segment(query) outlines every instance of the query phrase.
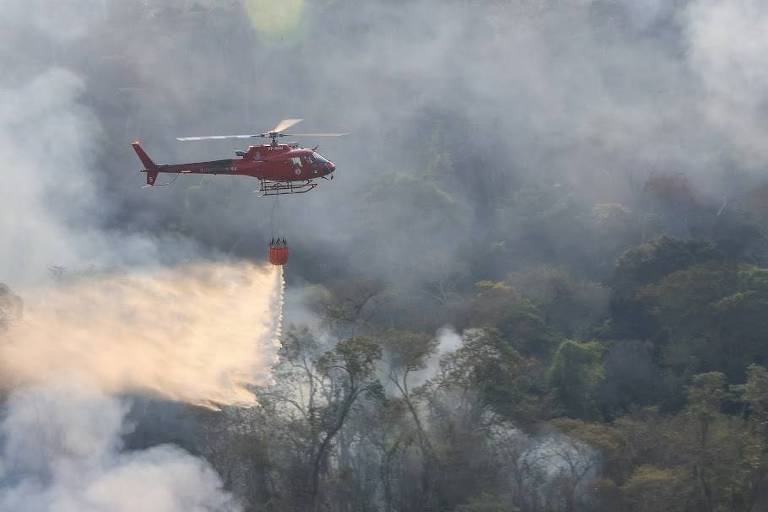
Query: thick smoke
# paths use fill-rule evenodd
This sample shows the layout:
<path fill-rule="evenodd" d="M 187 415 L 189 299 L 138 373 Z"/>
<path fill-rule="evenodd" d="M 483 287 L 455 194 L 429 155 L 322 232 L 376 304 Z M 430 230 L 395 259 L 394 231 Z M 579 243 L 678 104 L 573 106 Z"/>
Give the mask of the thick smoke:
<path fill-rule="evenodd" d="M 529 186 L 551 191 L 540 203 L 573 201 L 590 206 L 596 202 L 631 202 L 632 194 L 652 172 L 684 172 L 706 192 L 721 194 L 724 168 L 753 167 L 760 161 L 760 109 L 763 80 L 758 54 L 740 42 L 757 40 L 763 9 L 755 2 L 708 0 L 666 2 L 621 0 L 474 2 L 420 0 L 355 2 L 344 0 L 275 2 L 129 1 L 71 2 L 71 11 L 82 13 L 80 30 L 56 38 L 58 49 L 28 47 L 29 54 L 76 71 L 83 86 L 73 105 L 85 105 L 99 124 L 91 154 L 98 164 L 85 173 L 100 189 L 93 204 L 104 213 L 99 228 L 137 234 L 155 240 L 182 234 L 204 248 L 247 255 L 261 250 L 273 231 L 286 235 L 294 248 L 292 277 L 313 280 L 337 272 L 364 273 L 411 285 L 467 272 L 466 254 L 479 245 L 499 244 L 521 268 L 531 263 L 528 253 L 548 249 L 563 232 L 528 235 L 525 224 Z M 138 137 L 157 162 L 220 158 L 242 148 L 242 142 L 176 143 L 174 136 L 261 131 L 290 116 L 306 118 L 301 131 L 348 130 L 354 134 L 343 140 L 306 140 L 338 164 L 335 180 L 306 195 L 273 201 L 256 199 L 254 179 L 182 177 L 171 187 L 142 191 L 138 162 L 127 144 Z M 38 8 L 33 26 L 57 33 L 55 14 Z M 173 246 L 152 252 L 168 259 Z M 740 101 L 732 90 L 755 92 Z M 711 44 L 721 34 L 727 34 L 727 44 Z M 735 74 L 724 68 L 739 61 Z"/>
<path fill-rule="evenodd" d="M 751 165 L 765 165 L 768 157 L 765 141 L 768 134 L 768 125 L 765 114 L 768 103 L 768 65 L 765 60 L 768 42 L 764 35 L 768 29 L 768 5 L 758 0 L 701 0 L 691 3 L 686 13 L 687 33 L 690 44 L 690 60 L 708 95 L 705 110 L 711 123 L 717 127 L 725 141 L 734 147 L 745 162 Z"/>
<path fill-rule="evenodd" d="M 5 185 L 0 188 L 0 202 L 4 212 L 0 219 L 0 238 L 4 249 L 0 254 L 0 281 L 18 285 L 41 282 L 51 266 L 79 269 L 90 266 L 126 265 L 147 262 L 176 262 L 188 255 L 199 253 L 194 242 L 174 234 L 141 235 L 103 230 L 102 221 L 111 209 L 92 180 L 102 132 L 99 121 L 81 101 L 87 87 L 83 79 L 68 69 L 52 67 L 42 70 L 27 70 L 30 76 L 19 83 L 8 75 L 0 77 L 0 157 L 3 161 L 3 178 Z"/>
<path fill-rule="evenodd" d="M 531 187 L 552 191 L 540 202 L 631 202 L 632 194 L 652 172 L 684 172 L 705 192 L 721 196 L 725 171 L 752 169 L 764 163 L 761 113 L 766 79 L 760 49 L 765 10 L 758 1 L 712 0 L 621 0 L 474 2 L 424 0 L 353 2 L 341 0 L 274 2 L 257 1 L 67 1 L 65 9 L 48 9 L 45 2 L 9 1 L 2 38 L 7 64 L 1 86 L 13 97 L 2 120 L 4 154 L 23 193 L 8 196 L 6 206 L 27 213 L 1 235 L 23 240 L 33 257 L 7 266 L 31 274 L 47 266 L 178 258 L 186 245 L 247 256 L 262 250 L 272 231 L 287 235 L 294 251 L 292 277 L 316 278 L 335 272 L 362 272 L 413 285 L 466 272 L 466 254 L 479 245 L 499 244 L 521 268 L 531 263 L 528 254 L 547 249 L 564 233 L 526 234 L 525 217 Z M 281 199 L 278 207 L 251 194 L 258 184 L 248 179 L 187 177 L 166 188 L 142 191 L 138 162 L 127 144 L 138 137 L 157 162 L 218 158 L 243 148 L 241 142 L 178 144 L 173 138 L 180 135 L 261 131 L 288 116 L 306 118 L 302 131 L 349 130 L 354 134 L 343 140 L 309 141 L 338 164 L 335 180 L 304 196 Z M 135 238 L 118 250 L 126 233 Z M 48 97 L 53 108 L 36 108 Z M 79 183 L 77 195 L 66 192 Z"/>
<path fill-rule="evenodd" d="M 3 178 L 6 185 L 0 188 L 0 198 L 5 213 L 0 218 L 0 238 L 5 249 L 0 256 L 3 279 L 15 282 L 38 274 L 52 264 L 71 265 L 91 252 L 92 247 L 87 232 L 89 227 L 81 224 L 83 217 L 59 207 L 74 204 L 91 204 L 94 192 L 84 172 L 79 171 L 93 162 L 92 156 L 96 141 L 89 136 L 95 129 L 96 121 L 86 110 L 76 104 L 75 99 L 82 91 L 84 85 L 78 77 L 65 70 L 53 69 L 36 76 L 25 85 L 0 89 L 0 154 L 3 159 Z M 68 223 L 79 228 L 71 229 Z"/>
<path fill-rule="evenodd" d="M 213 254 L 260 255 L 273 230 L 287 236 L 292 246 L 292 275 L 312 280 L 361 274 L 413 286 L 471 273 L 473 278 L 496 277 L 537 262 L 542 252 L 567 261 L 571 252 L 557 249 L 558 240 L 572 236 L 570 216 L 545 233 L 526 232 L 526 215 L 554 203 L 629 202 L 633 187 L 653 172 L 685 172 L 706 192 L 720 194 L 731 185 L 718 179 L 725 171 L 762 169 L 767 161 L 765 34 L 768 12 L 759 0 L 531 0 L 478 2 L 425 0 L 214 1 L 210 0 L 0 0 L 0 148 L 4 185 L 0 189 L 0 280 L 15 286 L 39 283 L 53 264 L 67 269 L 173 263 Z M 0 350 L 7 386 L 84 373 L 106 391 L 140 390 L 197 403 L 251 401 L 244 385 L 261 380 L 274 353 L 268 325 L 276 320 L 266 295 L 277 301 L 278 275 L 255 268 L 187 263 L 185 267 L 94 278 L 24 295 L 28 305 L 24 321 L 16 324 Z M 145 190 L 129 142 L 138 137 L 157 162 L 226 157 L 241 145 L 210 143 L 183 147 L 172 140 L 181 135 L 263 131 L 283 117 L 305 117 L 305 131 L 353 131 L 345 141 L 323 141 L 320 151 L 338 164 L 336 178 L 312 193 L 275 202 L 255 198 L 253 179 L 182 177 L 173 187 Z M 46 511 L 63 489 L 44 457 L 29 470 L 10 444 L 5 448 L 4 506 L 14 494 Z M 114 434 L 97 437 L 109 445 L 77 460 L 113 478 L 117 454 Z M 34 443 L 38 430 L 5 425 L 9 442 Z M 477 248 L 499 247 L 506 263 L 497 270 Z M 90 402 L 77 393 L 61 407 L 74 416 Z M 89 432 L 87 424 L 56 432 L 63 439 Z M 200 274 L 222 277 L 218 285 Z M 68 508 L 89 510 L 81 501 Z"/>
<path fill-rule="evenodd" d="M 277 350 L 282 310 L 282 273 L 281 268 L 249 264 L 198 263 L 171 268 L 147 269 L 141 273 L 121 274 L 78 278 L 53 289 L 47 288 L 25 294 L 25 307 L 22 319 L 11 324 L 0 347 L 0 374 L 5 388 L 37 382 L 46 382 L 72 376 L 89 378 L 107 392 L 145 391 L 165 398 L 200 404 L 253 404 L 254 398 L 246 386 L 264 383 L 268 378 Z"/>
<path fill-rule="evenodd" d="M 5 417 L 0 426 L 2 441 L 0 453 L 0 512 L 70 512 L 130 511 L 175 512 L 235 512 L 241 509 L 223 489 L 220 479 L 207 463 L 172 446 L 158 446 L 138 452 L 121 452 L 121 435 L 125 433 L 126 404 L 95 391 L 93 386 L 74 381 L 54 386 L 38 386 L 16 391 L 9 398 Z"/>
<path fill-rule="evenodd" d="M 23 316 L 12 318 L 0 344 L 0 385 L 10 396 L 2 425 L 2 455 L 0 459 L 0 511 L 68 512 L 73 510 L 232 511 L 240 509 L 221 489 L 221 482 L 207 463 L 168 445 L 137 452 L 120 452 L 126 406 L 103 394 L 135 392 L 198 404 L 253 404 L 253 397 L 246 387 L 267 380 L 281 327 L 282 271 L 246 263 L 221 262 L 221 251 L 209 250 L 173 227 L 140 232 L 109 222 L 116 217 L 151 219 L 156 227 L 164 221 L 142 200 L 128 206 L 114 202 L 110 161 L 130 140 L 111 141 L 116 121 L 127 128 L 124 95 L 132 84 L 104 69 L 116 61 L 109 55 L 93 53 L 93 37 L 100 38 L 116 28 L 105 25 L 107 14 L 122 3 L 97 0 L 38 1 L 0 0 L 0 153 L 3 163 L 0 227 L 0 282 L 7 282 L 24 300 Z M 97 93 L 108 82 L 119 84 L 102 103 Z M 51 288 L 48 271 L 71 277 Z M 128 196 L 139 184 L 131 182 L 117 195 Z M 138 1 L 135 5 L 151 16 L 154 7 Z"/>

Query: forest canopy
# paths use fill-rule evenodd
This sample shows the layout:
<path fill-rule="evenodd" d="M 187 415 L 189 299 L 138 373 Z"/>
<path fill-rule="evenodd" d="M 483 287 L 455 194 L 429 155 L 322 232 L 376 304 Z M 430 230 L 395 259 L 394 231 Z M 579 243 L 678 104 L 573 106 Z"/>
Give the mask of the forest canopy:
<path fill-rule="evenodd" d="M 75 455 L 85 455 L 85 468 L 125 473 L 146 461 L 159 485 L 169 459 L 195 478 L 171 482 L 190 492 L 205 488 L 205 510 L 263 512 L 753 512 L 768 509 L 768 199 L 765 108 L 768 8 L 759 0 L 586 1 L 416 0 L 119 0 L 67 2 L 67 7 L 9 0 L 0 19 L 0 155 L 6 163 L 0 195 L 0 343 L 9 343 L 13 325 L 24 318 L 26 290 L 77 282 L 139 270 L 181 267 L 192 262 L 261 262 L 271 237 L 287 237 L 291 256 L 286 268 L 283 325 L 271 378 L 249 386 L 258 407 L 203 407 L 135 392 L 125 401 L 87 397 L 71 412 L 67 388 L 40 398 L 44 411 L 25 393 L 5 395 L 0 442 L 0 510 L 18 483 L 44 501 L 58 490 L 56 477 Z M 179 145 L 174 137 L 207 133 L 256 133 L 289 116 L 302 117 L 308 131 L 350 131 L 348 138 L 323 141 L 322 151 L 336 164 L 335 179 L 298 198 L 257 198 L 257 181 L 241 176 L 186 176 L 148 192 L 129 144 L 138 137 L 159 163 L 233 157 L 241 142 Z M 53 417 L 82 429 L 103 451 L 46 430 Z M 147 323 L 173 321 L 183 334 L 185 314 L 158 309 Z M 40 457 L 39 439 L 65 442 L 55 457 Z M 212 327 L 212 305 L 198 312 L 199 326 Z M 164 361 L 151 376 L 162 382 L 171 374 Z M 283 273 L 272 278 L 282 306 Z M 178 292 L 157 294 L 183 307 Z M 43 475 L 30 486 L 24 480 L 33 469 Z M 201 373 L 213 360 L 192 361 Z"/>

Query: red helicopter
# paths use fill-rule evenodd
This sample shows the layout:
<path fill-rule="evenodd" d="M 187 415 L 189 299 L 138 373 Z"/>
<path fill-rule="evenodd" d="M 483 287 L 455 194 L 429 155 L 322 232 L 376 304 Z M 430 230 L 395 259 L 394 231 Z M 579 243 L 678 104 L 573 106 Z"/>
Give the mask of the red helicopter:
<path fill-rule="evenodd" d="M 286 119 L 277 124 L 271 131 L 257 134 L 190 137 L 176 138 L 180 141 L 191 141 L 258 138 L 271 139 L 271 143 L 251 146 L 245 151 L 237 151 L 236 155 L 241 158 L 189 163 L 156 165 L 136 140 L 131 144 L 145 168 L 141 172 L 147 173 L 146 186 L 154 186 L 159 173 L 227 175 L 238 175 L 256 177 L 260 182 L 260 191 L 264 196 L 300 193 L 305 193 L 317 187 L 316 178 L 333 179 L 334 164 L 315 151 L 317 147 L 310 149 L 300 147 L 298 143 L 280 144 L 278 138 L 297 136 L 332 137 L 347 135 L 347 133 L 283 133 L 289 128 L 301 121 L 301 119 Z"/>

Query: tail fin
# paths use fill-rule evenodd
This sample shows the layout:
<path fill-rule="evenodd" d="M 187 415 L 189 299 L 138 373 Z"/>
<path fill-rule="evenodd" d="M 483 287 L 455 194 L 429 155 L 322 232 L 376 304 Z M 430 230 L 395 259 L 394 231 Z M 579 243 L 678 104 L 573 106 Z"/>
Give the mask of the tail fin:
<path fill-rule="evenodd" d="M 153 186 L 158 175 L 159 169 L 157 165 L 152 160 L 141 147 L 139 142 L 136 141 L 131 144 L 146 170 L 142 171 L 147 173 L 147 186 Z"/>

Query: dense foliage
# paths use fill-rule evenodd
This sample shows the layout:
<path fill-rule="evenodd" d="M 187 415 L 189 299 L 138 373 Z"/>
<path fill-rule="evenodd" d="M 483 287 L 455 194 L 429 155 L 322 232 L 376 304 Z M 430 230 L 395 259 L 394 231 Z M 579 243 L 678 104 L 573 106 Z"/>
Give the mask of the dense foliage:
<path fill-rule="evenodd" d="M 22 106 L 5 136 L 19 132 L 26 142 L 8 170 L 37 157 L 53 188 L 39 195 L 58 221 L 111 235 L 159 243 L 151 261 L 171 264 L 191 256 L 260 258 L 276 227 L 289 232 L 292 259 L 287 270 L 290 307 L 273 385 L 257 389 L 259 408 L 213 411 L 162 402 L 150 415 L 134 409 L 137 428 L 126 440 L 128 449 L 172 441 L 209 460 L 250 512 L 754 512 L 768 509 L 768 187 L 751 169 L 764 167 L 763 120 L 742 126 L 734 120 L 762 113 L 765 97 L 711 104 L 720 94 L 765 92 L 749 61 L 713 58 L 686 37 L 696 33 L 684 20 L 688 2 L 652 2 L 664 16 L 637 20 L 646 2 L 352 1 L 291 2 L 307 8 L 303 18 L 275 24 L 256 15 L 268 2 L 156 2 L 124 0 L 102 10 L 85 39 L 43 39 L 59 19 L 35 28 L 5 26 L 19 42 L 44 41 L 34 52 L 5 52 L 22 78 L 58 65 L 82 75 L 83 106 L 100 122 L 85 150 L 89 166 L 51 151 L 74 144 L 16 128 L 16 117 L 44 126 L 35 110 Z M 176 135 L 262 129 L 286 115 L 303 116 L 324 130 L 354 130 L 356 139 L 323 147 L 339 166 L 336 180 L 293 202 L 255 201 L 255 183 L 224 179 L 181 180 L 162 194 L 139 193 L 138 165 L 127 144 L 137 136 L 149 142 L 158 161 L 210 159 L 227 147 L 178 148 L 171 140 Z M 29 186 L 14 188 L 6 208 L 33 222 L 16 239 L 47 236 L 21 193 Z M 694 81 L 698 64 L 690 56 L 722 65 L 731 79 L 710 90 Z M 91 211 L 60 215 L 84 196 L 71 177 L 82 166 L 99 199 Z M 0 284 L 0 329 L 23 313 L 21 299 Z M 747 31 L 759 21 L 739 25 L 748 44 L 738 57 L 761 55 Z M 717 47 L 729 32 L 716 20 Z M 28 183 L 33 173 L 23 168 L 14 183 Z M 80 134 L 67 120 L 61 133 Z M 715 124 L 703 112 L 731 120 Z"/>
<path fill-rule="evenodd" d="M 203 414 L 207 454 L 253 510 L 488 511 L 755 511 L 768 507 L 768 345 L 765 341 L 768 273 L 759 254 L 729 254 L 715 237 L 670 237 L 659 223 L 659 232 L 642 243 L 632 243 L 636 234 L 616 235 L 624 244 L 596 244 L 607 216 L 619 211 L 629 232 L 648 212 L 641 207 L 595 205 L 592 218 L 572 220 L 593 235 L 578 242 L 582 247 L 557 261 L 521 265 L 510 260 L 509 273 L 502 280 L 469 280 L 466 273 L 421 283 L 420 306 L 413 306 L 413 289 L 352 276 L 321 281 L 305 289 L 304 302 L 319 321 L 312 329 L 294 324 L 287 330 L 274 385 L 258 391 L 263 407 L 253 410 Z M 615 258 L 612 272 L 602 274 L 580 260 L 583 251 L 597 251 L 600 259 Z M 398 313 L 413 307 L 430 317 Z M 459 335 L 435 328 L 441 324 L 455 327 Z M 748 230 L 761 236 L 763 227 L 756 222 Z"/>

